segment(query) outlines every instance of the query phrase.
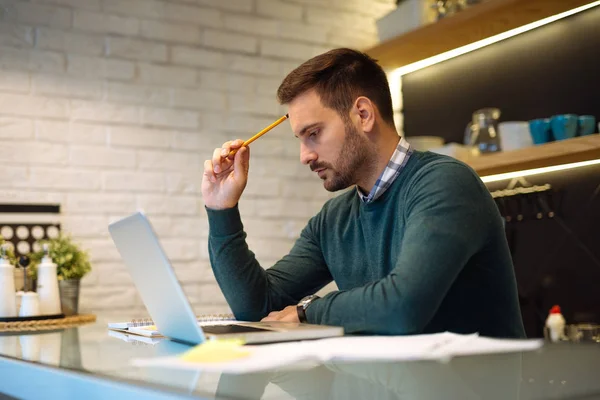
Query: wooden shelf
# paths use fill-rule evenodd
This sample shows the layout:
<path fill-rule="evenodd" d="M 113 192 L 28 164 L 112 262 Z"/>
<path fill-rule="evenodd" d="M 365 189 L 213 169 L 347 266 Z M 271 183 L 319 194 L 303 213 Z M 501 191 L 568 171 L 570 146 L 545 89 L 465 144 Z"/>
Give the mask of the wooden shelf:
<path fill-rule="evenodd" d="M 407 65 L 465 45 L 469 44 L 548 17 L 591 3 L 591 0 L 488 0 L 434 23 L 429 24 L 382 43 L 365 51 L 369 55 L 378 60 L 384 69 L 392 69 Z"/>
<path fill-rule="evenodd" d="M 569 163 L 600 159 L 600 134 L 590 135 L 526 148 L 507 152 L 485 155 L 463 161 L 470 165 L 480 176 L 484 176 L 530 169 L 564 164 Z"/>

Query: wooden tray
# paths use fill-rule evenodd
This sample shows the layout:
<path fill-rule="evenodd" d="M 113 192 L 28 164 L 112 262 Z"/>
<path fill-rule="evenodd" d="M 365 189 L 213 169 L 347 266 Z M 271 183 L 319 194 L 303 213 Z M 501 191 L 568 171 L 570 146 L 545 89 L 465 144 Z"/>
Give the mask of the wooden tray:
<path fill-rule="evenodd" d="M 31 317 L 29 319 L 19 318 L 9 318 L 14 321 L 0 322 L 0 332 L 10 332 L 33 331 L 53 330 L 73 327 L 96 321 L 96 315 L 92 314 L 81 314 L 66 316 L 62 315 Z"/>

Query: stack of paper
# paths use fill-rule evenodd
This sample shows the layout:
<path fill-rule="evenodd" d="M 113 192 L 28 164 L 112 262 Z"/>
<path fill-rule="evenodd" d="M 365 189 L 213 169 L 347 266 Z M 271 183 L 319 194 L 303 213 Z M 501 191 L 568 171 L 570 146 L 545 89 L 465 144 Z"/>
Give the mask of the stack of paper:
<path fill-rule="evenodd" d="M 159 338 L 163 338 L 165 337 L 161 334 L 156 326 L 152 324 L 136 326 L 131 324 L 130 322 L 120 322 L 116 323 L 109 323 L 108 326 L 109 331 L 113 331 L 127 333 L 146 337 Z M 229 325 L 231 324 L 232 319 L 224 319 L 222 320 L 211 320 L 199 321 L 198 324 L 200 326 L 206 326 Z M 243 322 L 242 320 L 237 322 Z"/>
<path fill-rule="evenodd" d="M 109 330 L 108 333 L 109 336 L 120 339 L 126 342 L 136 344 L 145 344 L 154 345 L 158 343 L 164 339 L 144 336 L 135 335 L 120 331 L 114 330 Z"/>
<path fill-rule="evenodd" d="M 186 369 L 197 369 L 235 373 L 245 373 L 284 367 L 290 365 L 297 367 L 299 362 L 311 364 L 332 361 L 372 361 L 376 360 L 395 361 L 434 359 L 447 359 L 455 356 L 536 350 L 542 346 L 543 340 L 505 340 L 480 337 L 476 334 L 462 335 L 447 332 L 438 334 L 407 336 L 378 336 L 346 337 L 256 346 L 242 346 L 234 343 L 229 346 L 227 351 L 215 352 L 210 342 L 197 346 L 192 351 L 201 357 L 190 357 L 187 353 L 179 357 L 170 357 L 147 359 L 136 359 L 132 361 L 135 366 L 156 366 Z"/>

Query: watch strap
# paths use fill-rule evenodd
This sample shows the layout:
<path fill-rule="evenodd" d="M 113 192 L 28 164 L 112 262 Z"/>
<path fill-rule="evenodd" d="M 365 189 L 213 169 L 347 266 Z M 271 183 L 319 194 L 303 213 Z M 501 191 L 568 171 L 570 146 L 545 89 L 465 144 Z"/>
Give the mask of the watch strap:
<path fill-rule="evenodd" d="M 315 300 L 320 298 L 319 296 L 315 295 L 309 295 L 300 300 L 296 307 L 298 316 L 299 322 L 303 323 L 307 322 L 306 311 L 306 310 L 311 303 Z"/>
<path fill-rule="evenodd" d="M 297 312 L 299 321 L 300 323 L 304 323 L 307 322 L 305 309 L 303 305 L 299 304 L 298 304 L 296 308 L 297 308 Z"/>

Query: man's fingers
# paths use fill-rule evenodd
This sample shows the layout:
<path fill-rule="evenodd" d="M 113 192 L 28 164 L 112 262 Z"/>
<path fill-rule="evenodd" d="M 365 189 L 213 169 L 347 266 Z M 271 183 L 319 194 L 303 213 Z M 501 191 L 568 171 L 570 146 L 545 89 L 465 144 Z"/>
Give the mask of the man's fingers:
<path fill-rule="evenodd" d="M 232 141 L 230 146 L 232 150 L 233 149 L 239 148 L 243 146 L 244 141 L 240 139 L 235 139 L 237 140 Z"/>
<path fill-rule="evenodd" d="M 277 321 L 279 318 L 280 311 L 272 311 L 264 318 L 260 321 Z"/>
<path fill-rule="evenodd" d="M 231 144 L 232 146 L 233 141 L 226 141 L 222 146 L 220 152 L 221 157 L 225 158 L 226 157 L 227 157 L 231 149 Z"/>
<path fill-rule="evenodd" d="M 221 149 L 218 148 L 213 151 L 212 164 L 214 173 L 219 173 L 222 171 L 221 166 L 222 159 L 221 154 Z"/>
<path fill-rule="evenodd" d="M 237 140 L 229 141 L 224 143 L 221 149 L 221 156 L 224 158 L 229 159 L 233 159 L 233 156 L 230 156 L 231 151 L 237 150 L 242 147 L 244 142 L 240 139 L 235 139 Z"/>
<path fill-rule="evenodd" d="M 237 179 L 241 179 L 243 175 L 247 176 L 249 168 L 249 147 L 243 147 L 235 154 L 234 161 L 234 173 Z"/>
<path fill-rule="evenodd" d="M 214 172 L 213 165 L 211 160 L 205 160 L 204 165 L 204 174 L 211 182 L 215 182 L 216 178 Z"/>

